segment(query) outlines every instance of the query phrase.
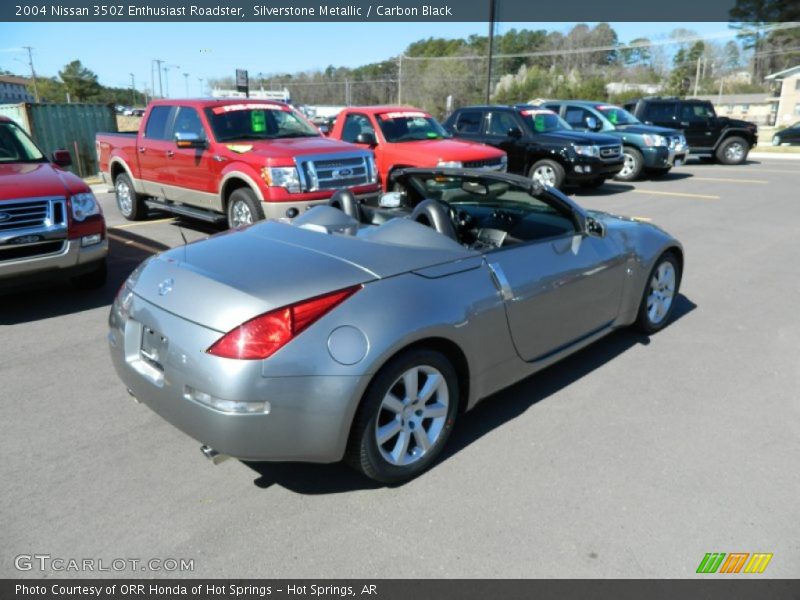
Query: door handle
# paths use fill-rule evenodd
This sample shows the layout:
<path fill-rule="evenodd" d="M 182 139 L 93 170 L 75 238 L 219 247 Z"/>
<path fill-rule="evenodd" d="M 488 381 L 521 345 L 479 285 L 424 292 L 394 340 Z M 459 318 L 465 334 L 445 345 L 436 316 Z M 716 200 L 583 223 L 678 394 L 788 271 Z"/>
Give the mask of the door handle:
<path fill-rule="evenodd" d="M 174 155 L 174 151 L 170 150 L 168 150 L 167 149 L 166 154 L 168 158 L 172 158 Z"/>
<path fill-rule="evenodd" d="M 685 127 L 689 127 L 690 125 L 690 123 L 685 121 L 681 121 L 680 124 L 681 126 Z"/>
<path fill-rule="evenodd" d="M 139 153 L 145 153 L 146 149 L 146 147 L 140 146 L 138 149 Z"/>
<path fill-rule="evenodd" d="M 487 263 L 488 267 L 494 283 L 501 295 L 504 301 L 510 301 L 514 299 L 514 294 L 510 284 L 501 267 L 498 263 Z"/>

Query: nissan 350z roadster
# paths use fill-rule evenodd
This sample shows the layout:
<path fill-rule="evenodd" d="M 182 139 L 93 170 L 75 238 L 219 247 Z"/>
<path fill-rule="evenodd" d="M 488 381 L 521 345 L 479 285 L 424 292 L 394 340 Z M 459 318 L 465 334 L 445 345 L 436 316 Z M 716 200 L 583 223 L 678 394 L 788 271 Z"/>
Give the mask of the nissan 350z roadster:
<path fill-rule="evenodd" d="M 164 252 L 140 264 L 121 288 L 110 311 L 108 336 L 114 366 L 131 395 L 202 444 L 207 456 L 259 461 L 348 462 L 369 477 L 384 483 L 403 483 L 429 468 L 440 454 L 459 415 L 489 395 L 532 374 L 621 327 L 634 325 L 649 335 L 668 324 L 678 295 L 684 260 L 681 244 L 655 225 L 583 209 L 560 192 L 519 176 L 464 169 L 408 169 L 395 173 L 396 190 L 369 204 L 359 203 L 348 190 L 337 192 L 328 205 L 314 207 L 295 219 L 263 222 Z"/>

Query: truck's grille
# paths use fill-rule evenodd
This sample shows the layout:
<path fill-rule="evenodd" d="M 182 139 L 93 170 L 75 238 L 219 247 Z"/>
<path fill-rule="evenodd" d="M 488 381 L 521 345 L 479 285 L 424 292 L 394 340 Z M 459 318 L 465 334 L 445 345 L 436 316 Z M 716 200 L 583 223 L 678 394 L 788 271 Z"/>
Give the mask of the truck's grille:
<path fill-rule="evenodd" d="M 5 201 L 0 202 L 0 262 L 58 253 L 65 248 L 67 232 L 66 198 L 35 198 Z"/>
<path fill-rule="evenodd" d="M 334 189 L 364 185 L 374 181 L 373 165 L 372 161 L 367 155 L 359 154 L 355 155 L 324 155 L 297 159 L 298 170 L 304 191 L 312 191 Z"/>
<path fill-rule="evenodd" d="M 610 159 L 619 157 L 622 153 L 622 147 L 618 145 L 614 145 L 612 146 L 601 146 L 599 150 L 600 150 L 600 156 L 605 159 Z"/>
<path fill-rule="evenodd" d="M 480 169 L 497 170 L 505 170 L 506 166 L 506 162 L 501 156 L 500 158 L 484 159 L 483 160 L 467 161 L 463 162 L 463 167 L 466 168 Z"/>

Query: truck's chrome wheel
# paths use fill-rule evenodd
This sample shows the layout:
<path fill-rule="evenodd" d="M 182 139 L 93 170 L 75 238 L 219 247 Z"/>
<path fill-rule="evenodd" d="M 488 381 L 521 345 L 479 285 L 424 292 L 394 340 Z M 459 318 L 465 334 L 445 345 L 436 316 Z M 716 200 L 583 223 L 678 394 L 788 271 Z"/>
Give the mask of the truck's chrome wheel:
<path fill-rule="evenodd" d="M 556 183 L 557 177 L 555 170 L 551 167 L 547 165 L 542 165 L 534 170 L 532 177 L 535 180 L 546 186 L 554 187 Z"/>
<path fill-rule="evenodd" d="M 133 207 L 133 200 L 130 188 L 127 182 L 121 177 L 117 179 L 115 187 L 116 199 L 119 209 L 124 216 L 130 215 Z"/>
<path fill-rule="evenodd" d="M 647 300 L 647 312 L 649 320 L 655 325 L 660 324 L 668 314 L 674 298 L 676 285 L 676 272 L 671 262 L 663 261 L 653 274 L 650 282 Z"/>
<path fill-rule="evenodd" d="M 619 173 L 619 177 L 629 177 L 634 171 L 636 167 L 636 160 L 632 155 L 628 153 L 624 153 L 623 157 L 624 157 L 623 167 Z"/>
<path fill-rule="evenodd" d="M 414 463 L 423 457 L 426 453 L 438 440 L 443 430 L 447 418 L 449 402 L 449 392 L 446 380 L 440 371 L 431 366 L 421 365 L 409 369 L 398 378 L 383 398 L 375 424 L 375 440 L 382 456 L 390 465 L 405 466 Z"/>
<path fill-rule="evenodd" d="M 252 224 L 254 220 L 252 212 L 246 202 L 242 201 L 235 201 L 231 207 L 231 227 L 238 227 Z"/>
<path fill-rule="evenodd" d="M 734 142 L 725 147 L 725 155 L 726 159 L 734 163 L 737 163 L 743 160 L 745 155 L 745 148 L 743 144 L 739 142 Z"/>

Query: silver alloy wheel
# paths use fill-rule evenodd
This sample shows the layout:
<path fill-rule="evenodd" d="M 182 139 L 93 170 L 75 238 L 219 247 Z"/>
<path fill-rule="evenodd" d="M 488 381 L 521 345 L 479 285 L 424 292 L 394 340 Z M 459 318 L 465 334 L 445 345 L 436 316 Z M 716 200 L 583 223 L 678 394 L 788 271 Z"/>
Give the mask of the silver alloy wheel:
<path fill-rule="evenodd" d="M 726 147 L 724 152 L 726 159 L 732 162 L 738 162 L 744 159 L 745 154 L 745 150 L 744 145 L 740 142 L 733 142 Z"/>
<path fill-rule="evenodd" d="M 421 365 L 410 368 L 398 378 L 385 395 L 380 406 L 375 424 L 375 440 L 382 456 L 389 464 L 396 466 L 407 466 L 420 460 L 438 440 L 442 433 L 447 418 L 449 402 L 449 392 L 447 383 L 442 373 L 435 368 L 427 365 Z"/>
<path fill-rule="evenodd" d="M 230 210 L 231 212 L 231 221 L 230 226 L 234 228 L 252 224 L 254 221 L 252 212 L 246 202 L 237 199 L 232 205 Z"/>
<path fill-rule="evenodd" d="M 657 325 L 662 322 L 668 313 L 674 298 L 676 283 L 676 274 L 674 266 L 670 262 L 665 260 L 661 263 L 653 274 L 650 283 L 647 301 L 647 310 L 648 318 L 653 325 Z"/>
<path fill-rule="evenodd" d="M 533 173 L 532 180 L 537 181 L 543 185 L 551 187 L 555 187 L 556 181 L 556 172 L 550 165 L 543 165 L 536 168 Z"/>
<path fill-rule="evenodd" d="M 629 177 L 634 172 L 636 165 L 635 158 L 630 154 L 624 151 L 623 156 L 624 160 L 623 167 L 619 173 L 619 176 L 624 177 Z"/>
<path fill-rule="evenodd" d="M 131 191 L 129 186 L 124 179 L 119 179 L 116 183 L 115 187 L 117 204 L 120 210 L 124 216 L 130 215 L 133 208 L 133 200 Z"/>

